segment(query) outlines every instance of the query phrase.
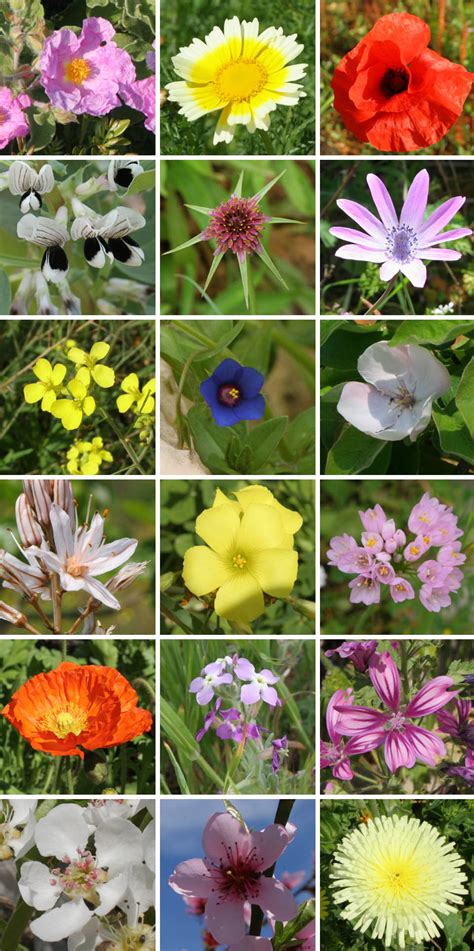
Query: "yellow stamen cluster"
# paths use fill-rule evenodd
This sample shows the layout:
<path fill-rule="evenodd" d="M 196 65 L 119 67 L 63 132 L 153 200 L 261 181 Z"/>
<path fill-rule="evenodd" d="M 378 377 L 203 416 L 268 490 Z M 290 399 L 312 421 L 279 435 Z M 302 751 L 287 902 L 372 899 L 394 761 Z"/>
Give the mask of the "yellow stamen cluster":
<path fill-rule="evenodd" d="M 58 738 L 63 739 L 71 733 L 78 737 L 83 732 L 87 725 L 88 720 L 86 712 L 76 704 L 72 702 L 68 702 L 61 706 L 49 712 L 39 720 L 39 725 L 41 729 L 45 729 L 53 733 Z"/>
<path fill-rule="evenodd" d="M 75 84 L 76 85 L 81 85 L 89 76 L 91 72 L 91 67 L 85 59 L 81 58 L 75 58 L 66 64 L 64 72 L 64 77 L 67 81 Z"/>

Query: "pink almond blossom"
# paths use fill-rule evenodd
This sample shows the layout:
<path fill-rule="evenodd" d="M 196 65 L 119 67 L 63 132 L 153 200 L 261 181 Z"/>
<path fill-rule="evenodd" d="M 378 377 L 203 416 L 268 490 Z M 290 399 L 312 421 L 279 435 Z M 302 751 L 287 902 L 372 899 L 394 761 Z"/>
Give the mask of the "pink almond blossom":
<path fill-rule="evenodd" d="M 187 897 L 206 899 L 205 926 L 220 944 L 229 944 L 237 951 L 252 951 L 254 942 L 249 945 L 245 922 L 245 903 L 257 904 L 266 914 L 271 914 L 279 921 L 291 920 L 297 912 L 297 902 L 284 884 L 273 876 L 267 876 L 262 873 L 271 868 L 293 839 L 296 829 L 289 823 L 286 828 L 274 823 L 259 832 L 250 832 L 236 819 L 227 813 L 214 813 L 207 822 L 203 834 L 203 848 L 206 859 L 196 858 L 179 863 L 169 880 L 169 885 L 177 893 Z M 265 951 L 265 945 L 260 944 L 257 949 Z"/>
<path fill-rule="evenodd" d="M 2 86 L 0 89 L 0 150 L 5 149 L 11 141 L 18 137 L 28 136 L 29 132 L 28 120 L 23 111 L 26 108 L 31 105 L 31 98 L 26 94 L 15 97 L 8 87 Z"/>
<path fill-rule="evenodd" d="M 449 692 L 447 688 L 453 685 L 452 677 L 439 676 L 425 684 L 404 708 L 400 704 L 401 681 L 397 667 L 388 651 L 372 656 L 369 665 L 369 675 L 376 693 L 388 709 L 386 712 L 363 706 L 335 704 L 335 709 L 340 715 L 338 730 L 342 735 L 370 739 L 372 749 L 384 745 L 384 756 L 390 771 L 394 772 L 401 767 L 412 768 L 417 760 L 435 767 L 437 758 L 444 756 L 446 751 L 443 742 L 433 732 L 410 722 L 436 712 L 455 698 L 457 692 Z"/>

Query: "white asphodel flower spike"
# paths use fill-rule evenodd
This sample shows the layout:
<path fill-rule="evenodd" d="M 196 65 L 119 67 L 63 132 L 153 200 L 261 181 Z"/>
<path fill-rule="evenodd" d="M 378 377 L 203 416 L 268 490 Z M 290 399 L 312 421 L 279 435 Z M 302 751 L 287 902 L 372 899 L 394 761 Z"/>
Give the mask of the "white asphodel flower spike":
<path fill-rule="evenodd" d="M 55 185 L 54 175 L 51 166 L 44 164 L 38 173 L 29 165 L 22 161 L 14 161 L 8 171 L 8 186 L 12 195 L 20 195 L 20 209 L 23 214 L 33 211 L 38 211 L 42 206 L 41 195 L 51 192 Z"/>
<path fill-rule="evenodd" d="M 366 382 L 349 382 L 344 385 L 337 408 L 344 419 L 365 434 L 377 439 L 391 441 L 401 440 L 408 436 L 413 443 L 428 425 L 431 418 L 433 400 L 448 390 L 451 384 L 450 375 L 442 363 L 428 350 L 417 345 L 390 346 L 385 340 L 371 345 L 358 359 L 357 370 Z"/>
<path fill-rule="evenodd" d="M 65 226 L 56 220 L 43 217 L 36 217 L 29 212 L 17 223 L 17 234 L 19 238 L 26 240 L 46 249 L 41 264 L 41 270 L 46 280 L 56 284 L 62 282 L 68 271 L 68 259 L 63 247 L 69 239 L 69 234 Z"/>
<path fill-rule="evenodd" d="M 107 177 L 110 189 L 115 190 L 119 187 L 127 189 L 130 185 L 135 177 L 143 172 L 143 168 L 137 159 L 114 159 L 109 162 Z"/>
<path fill-rule="evenodd" d="M 92 266 L 98 268 L 104 267 L 106 261 L 115 259 L 121 263 L 130 266 L 140 266 L 144 260 L 144 252 L 137 243 L 130 237 L 130 233 L 143 228 L 146 223 L 145 218 L 139 213 L 127 207 L 119 206 L 103 216 L 98 215 L 74 198 L 72 203 L 75 210 L 80 206 L 82 210 L 71 225 L 71 236 L 73 240 L 84 239 L 84 252 L 87 262 Z"/>

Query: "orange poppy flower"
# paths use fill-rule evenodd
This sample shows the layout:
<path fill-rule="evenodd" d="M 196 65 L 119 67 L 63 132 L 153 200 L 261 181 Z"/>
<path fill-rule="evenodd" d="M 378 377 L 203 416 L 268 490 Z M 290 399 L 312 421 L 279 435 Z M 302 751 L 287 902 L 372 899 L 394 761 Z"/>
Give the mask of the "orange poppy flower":
<path fill-rule="evenodd" d="M 37 674 L 21 686 L 1 712 L 31 745 L 34 749 L 41 750 L 55 756 L 68 756 L 77 755 L 84 759 L 83 749 L 92 750 L 114 746 L 125 742 L 150 730 L 153 716 L 147 711 L 137 707 L 138 695 L 127 680 L 115 669 L 103 666 L 83 665 L 63 661 L 53 672 Z"/>

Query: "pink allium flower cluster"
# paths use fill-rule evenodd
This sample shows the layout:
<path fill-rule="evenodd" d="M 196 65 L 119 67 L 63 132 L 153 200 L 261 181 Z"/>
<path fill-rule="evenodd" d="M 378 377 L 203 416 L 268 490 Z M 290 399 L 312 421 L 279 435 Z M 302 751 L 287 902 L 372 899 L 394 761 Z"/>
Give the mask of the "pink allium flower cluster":
<path fill-rule="evenodd" d="M 241 261 L 247 256 L 261 250 L 260 236 L 264 225 L 270 219 L 261 212 L 257 201 L 253 198 L 242 198 L 232 195 L 229 199 L 215 208 L 210 216 L 209 223 L 202 235 L 203 239 L 216 239 L 217 243 L 216 255 L 230 251 L 237 255 Z"/>
<path fill-rule="evenodd" d="M 111 23 L 102 17 L 91 17 L 83 21 L 82 32 L 78 35 L 66 28 L 55 31 L 46 39 L 39 63 L 42 84 L 54 106 L 79 114 L 87 113 L 96 116 L 104 115 L 121 104 L 120 96 L 123 89 L 129 87 L 136 79 L 135 67 L 129 54 L 117 46 L 113 39 L 115 31 Z"/>
<path fill-rule="evenodd" d="M 327 561 L 345 573 L 357 575 L 349 584 L 351 603 L 379 603 L 384 585 L 393 601 L 399 602 L 415 598 L 415 591 L 411 581 L 416 579 L 420 582 L 419 597 L 422 604 L 430 612 L 437 612 L 451 604 L 451 593 L 459 589 L 464 576 L 459 567 L 466 559 L 458 540 L 464 533 L 451 509 L 426 492 L 411 511 L 408 521 L 408 529 L 415 537 L 408 542 L 404 531 L 396 528 L 394 520 L 388 518 L 380 505 L 359 513 L 363 528 L 360 545 L 354 537 L 347 534 L 332 537 Z M 419 565 L 415 564 L 432 548 L 438 548 L 436 559 L 428 558 Z"/>
<path fill-rule="evenodd" d="M 9 88 L 1 86 L 0 89 L 0 150 L 5 149 L 12 140 L 18 137 L 28 136 L 29 130 L 28 122 L 23 110 L 32 104 L 30 97 L 26 94 L 15 97 Z"/>

